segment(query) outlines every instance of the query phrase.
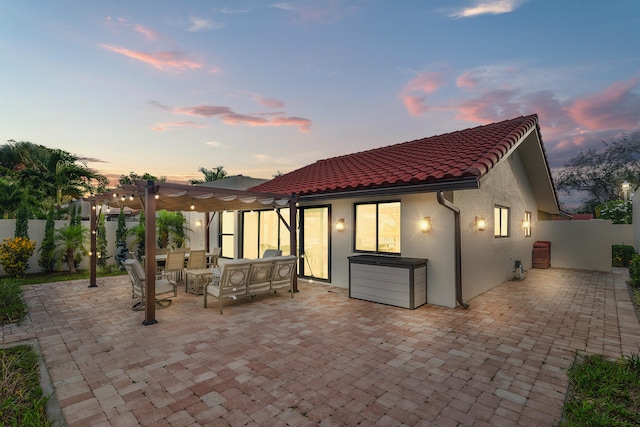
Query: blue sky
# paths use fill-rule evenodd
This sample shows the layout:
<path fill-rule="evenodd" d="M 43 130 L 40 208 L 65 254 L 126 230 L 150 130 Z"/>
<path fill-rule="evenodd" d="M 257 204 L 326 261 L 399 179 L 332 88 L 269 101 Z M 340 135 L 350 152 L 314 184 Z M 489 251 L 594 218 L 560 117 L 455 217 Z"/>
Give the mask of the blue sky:
<path fill-rule="evenodd" d="M 162 1 L 87 1 L 3 0 L 0 4 L 0 50 L 3 62 L 0 72 L 0 140 L 28 141 L 87 157 L 89 166 L 108 176 L 145 172 L 183 182 L 201 175 L 197 168 L 223 165 L 229 173 L 265 178 L 326 158 L 463 129 L 537 112 L 550 165 L 557 168 L 579 151 L 640 128 L 640 1 L 636 0 L 440 0 Z"/>

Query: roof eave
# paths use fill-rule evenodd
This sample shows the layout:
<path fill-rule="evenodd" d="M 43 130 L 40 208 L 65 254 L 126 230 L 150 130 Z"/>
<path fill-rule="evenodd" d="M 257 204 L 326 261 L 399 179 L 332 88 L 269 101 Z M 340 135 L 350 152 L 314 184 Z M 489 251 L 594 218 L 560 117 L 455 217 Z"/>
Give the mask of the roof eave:
<path fill-rule="evenodd" d="M 480 184 L 476 176 L 463 179 L 419 184 L 411 184 L 399 186 L 367 188 L 363 189 L 347 189 L 339 191 L 300 195 L 299 202 L 347 198 L 383 197 L 415 193 L 425 193 L 443 191 L 478 189 Z"/>

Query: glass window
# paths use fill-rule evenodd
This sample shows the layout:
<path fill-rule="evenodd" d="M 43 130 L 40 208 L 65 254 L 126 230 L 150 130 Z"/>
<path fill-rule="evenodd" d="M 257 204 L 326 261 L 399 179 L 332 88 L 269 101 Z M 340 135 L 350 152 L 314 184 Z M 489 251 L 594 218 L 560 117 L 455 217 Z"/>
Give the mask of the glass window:
<path fill-rule="evenodd" d="M 290 244 L 289 231 L 280 219 L 277 212 L 273 210 L 243 212 L 243 258 L 255 259 L 261 257 L 265 250 L 270 249 L 280 249 L 283 255 L 290 255 Z M 287 222 L 289 218 L 289 208 L 284 209 L 280 209 L 280 214 Z"/>
<path fill-rule="evenodd" d="M 235 252 L 235 212 L 231 211 L 223 211 L 220 217 L 221 225 L 220 223 L 221 234 L 220 238 L 221 252 L 221 256 L 225 258 L 234 258 Z"/>
<path fill-rule="evenodd" d="M 382 202 L 378 203 L 359 204 L 355 205 L 355 251 L 362 251 L 379 252 L 390 253 L 401 253 L 400 240 L 400 202 Z"/>
<path fill-rule="evenodd" d="M 510 212 L 509 208 L 500 206 L 494 206 L 494 237 L 509 237 L 509 220 Z"/>

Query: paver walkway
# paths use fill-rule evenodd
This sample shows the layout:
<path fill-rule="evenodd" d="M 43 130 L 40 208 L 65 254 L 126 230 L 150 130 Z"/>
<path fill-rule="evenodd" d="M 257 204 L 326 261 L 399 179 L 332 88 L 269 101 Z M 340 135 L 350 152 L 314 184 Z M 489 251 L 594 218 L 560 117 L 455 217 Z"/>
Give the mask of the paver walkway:
<path fill-rule="evenodd" d="M 567 388 L 566 372 L 577 353 L 602 353 L 613 358 L 640 351 L 640 327 L 625 284 L 626 270 L 605 273 L 552 269 L 529 271 L 526 281 L 505 283 L 470 301 L 470 310 L 445 308 L 428 305 L 410 310 L 350 299 L 346 290 L 301 281 L 299 294 L 258 297 L 255 302 L 241 301 L 227 305 L 222 316 L 214 306 L 204 310 L 201 297 L 180 293 L 171 307 L 157 311 L 158 325 L 142 326 L 143 312 L 131 312 L 130 285 L 126 276 L 98 279 L 98 288 L 88 288 L 86 281 L 64 282 L 26 287 L 25 296 L 31 314 L 24 323 L 2 328 L 2 344 L 37 338 L 67 426 L 211 426 L 224 425 L 311 426 L 400 425 L 549 426 L 558 424 Z"/>

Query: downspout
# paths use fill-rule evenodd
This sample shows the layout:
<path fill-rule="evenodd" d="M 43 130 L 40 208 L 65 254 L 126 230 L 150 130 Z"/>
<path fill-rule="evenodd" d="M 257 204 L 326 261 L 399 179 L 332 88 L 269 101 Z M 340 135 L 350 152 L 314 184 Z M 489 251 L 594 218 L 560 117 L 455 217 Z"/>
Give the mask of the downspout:
<path fill-rule="evenodd" d="M 456 300 L 459 305 L 466 309 L 470 306 L 462 300 L 462 263 L 461 254 L 462 250 L 461 243 L 461 232 L 460 213 L 460 209 L 444 198 L 442 191 L 437 191 L 437 199 L 439 204 L 449 209 L 454 213 L 455 245 L 455 288 Z"/>

